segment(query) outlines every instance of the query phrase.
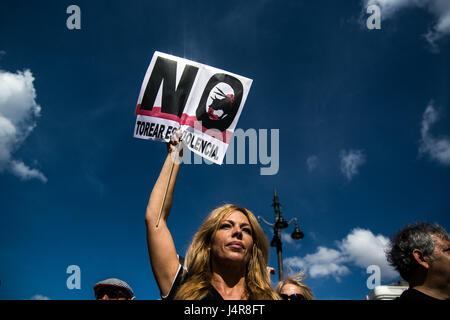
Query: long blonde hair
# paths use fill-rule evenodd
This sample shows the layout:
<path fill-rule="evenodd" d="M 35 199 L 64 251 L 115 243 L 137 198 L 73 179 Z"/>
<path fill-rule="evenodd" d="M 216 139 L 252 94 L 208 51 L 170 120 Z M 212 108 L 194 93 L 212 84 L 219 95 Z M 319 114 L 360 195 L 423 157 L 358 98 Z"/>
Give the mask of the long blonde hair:
<path fill-rule="evenodd" d="M 211 285 L 212 273 L 210 259 L 210 252 L 209 248 L 213 237 L 218 229 L 222 220 L 231 212 L 236 211 L 242 212 L 248 219 L 252 230 L 253 244 L 252 253 L 247 266 L 247 271 L 245 277 L 247 288 L 248 298 L 254 300 L 280 300 L 279 296 L 272 288 L 270 284 L 270 278 L 266 268 L 268 263 L 269 253 L 269 248 L 266 236 L 253 213 L 246 209 L 232 204 L 227 204 L 213 210 L 200 227 L 194 236 L 186 255 L 185 264 L 187 271 L 182 275 L 187 278 L 185 282 L 178 290 L 174 298 L 176 300 L 198 300 L 203 298 L 207 295 Z"/>
<path fill-rule="evenodd" d="M 303 281 L 306 277 L 306 273 L 305 271 L 301 271 L 287 278 L 286 278 L 278 283 L 275 289 L 277 293 L 281 293 L 281 291 L 284 285 L 289 284 L 295 285 L 299 287 L 305 300 L 314 300 L 314 296 L 311 290 L 307 285 L 303 283 Z"/>

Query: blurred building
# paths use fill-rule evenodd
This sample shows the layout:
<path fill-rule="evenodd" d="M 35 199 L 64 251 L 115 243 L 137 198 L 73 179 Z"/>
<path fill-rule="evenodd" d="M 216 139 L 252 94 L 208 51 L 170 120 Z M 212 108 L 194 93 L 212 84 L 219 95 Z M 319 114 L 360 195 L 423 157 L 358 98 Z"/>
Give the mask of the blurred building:
<path fill-rule="evenodd" d="M 403 292 L 403 291 L 407 290 L 409 286 L 407 282 L 405 281 L 399 281 L 398 283 L 387 285 L 383 285 L 377 286 L 366 296 L 366 300 L 392 300 L 400 296 Z"/>

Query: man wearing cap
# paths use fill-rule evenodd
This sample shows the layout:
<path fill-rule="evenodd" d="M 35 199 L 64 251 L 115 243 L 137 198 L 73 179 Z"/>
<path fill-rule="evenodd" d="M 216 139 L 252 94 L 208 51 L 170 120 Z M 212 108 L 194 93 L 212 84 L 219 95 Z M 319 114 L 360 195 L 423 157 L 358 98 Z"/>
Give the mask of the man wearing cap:
<path fill-rule="evenodd" d="M 94 285 L 94 291 L 96 300 L 134 300 L 135 298 L 134 294 L 132 289 L 126 282 L 116 278 L 110 278 L 99 282 Z"/>

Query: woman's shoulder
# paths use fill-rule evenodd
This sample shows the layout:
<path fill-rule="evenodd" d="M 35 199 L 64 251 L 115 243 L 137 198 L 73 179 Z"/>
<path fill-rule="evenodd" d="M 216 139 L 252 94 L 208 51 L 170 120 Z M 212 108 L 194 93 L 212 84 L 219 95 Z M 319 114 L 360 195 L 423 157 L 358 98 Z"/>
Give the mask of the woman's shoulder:
<path fill-rule="evenodd" d="M 187 277 L 187 270 L 184 265 L 184 261 L 185 261 L 184 257 L 178 255 L 179 263 L 180 261 L 179 266 L 176 274 L 174 279 L 173 280 L 171 287 L 167 296 L 162 296 L 163 301 L 164 300 L 173 300 L 175 295 L 180 287 L 182 286 L 185 281 Z"/>

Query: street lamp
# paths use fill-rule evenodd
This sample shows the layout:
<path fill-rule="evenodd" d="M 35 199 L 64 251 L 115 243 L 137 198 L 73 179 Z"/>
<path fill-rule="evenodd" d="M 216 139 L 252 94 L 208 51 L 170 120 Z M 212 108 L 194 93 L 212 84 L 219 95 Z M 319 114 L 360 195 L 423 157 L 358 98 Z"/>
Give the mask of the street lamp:
<path fill-rule="evenodd" d="M 282 215 L 279 201 L 276 190 L 274 190 L 273 204 L 275 215 L 275 221 L 273 224 L 268 222 L 262 217 L 258 215 L 258 220 L 262 221 L 267 225 L 273 228 L 273 232 L 274 236 L 270 244 L 272 247 L 276 247 L 277 251 L 278 269 L 278 273 L 279 281 L 283 281 L 283 271 L 282 248 L 282 244 L 281 231 L 289 226 L 293 222 L 295 222 L 295 228 L 291 236 L 295 240 L 299 240 L 304 237 L 304 233 L 299 229 L 298 225 L 297 218 L 293 218 L 288 222 L 284 219 Z"/>

